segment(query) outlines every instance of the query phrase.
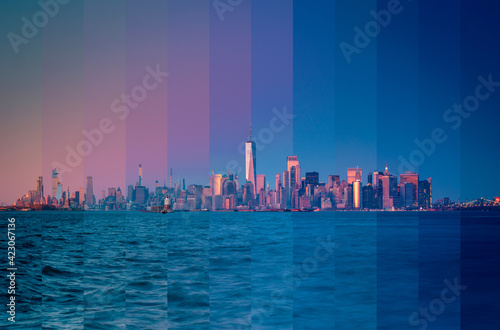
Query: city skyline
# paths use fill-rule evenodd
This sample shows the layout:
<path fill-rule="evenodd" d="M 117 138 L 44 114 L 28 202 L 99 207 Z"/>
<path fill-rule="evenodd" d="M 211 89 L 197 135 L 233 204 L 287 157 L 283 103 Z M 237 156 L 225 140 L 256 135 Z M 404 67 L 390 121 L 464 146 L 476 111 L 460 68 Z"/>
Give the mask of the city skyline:
<path fill-rule="evenodd" d="M 305 176 L 301 176 L 301 167 L 297 156 L 286 156 L 286 166 L 284 172 L 277 172 L 274 190 L 278 195 L 279 184 L 287 189 L 281 193 L 286 194 L 287 203 L 285 208 L 291 208 L 290 202 L 293 198 L 293 190 L 296 185 L 313 183 L 313 186 L 324 185 L 333 188 L 334 184 L 338 185 L 344 182 L 352 189 L 354 209 L 360 208 L 363 200 L 362 192 L 363 182 L 371 184 L 376 187 L 379 183 L 385 192 L 381 202 L 382 208 L 388 208 L 389 202 L 389 195 L 388 191 L 397 189 L 397 195 L 401 197 L 406 207 L 418 207 L 420 198 L 419 191 L 419 174 L 409 170 L 399 174 L 399 185 L 398 178 L 389 172 L 387 162 L 383 173 L 376 170 L 367 173 L 365 182 L 362 168 L 358 167 L 348 167 L 346 171 L 345 180 L 341 180 L 342 176 L 337 174 L 327 174 L 328 180 L 320 181 L 319 172 L 305 172 Z M 252 123 L 250 127 L 248 139 L 244 144 L 245 154 L 244 181 L 240 183 L 238 173 L 239 167 L 232 174 L 228 164 L 226 171 L 218 171 L 212 170 L 208 185 L 188 181 L 188 185 L 208 187 L 212 190 L 212 195 L 221 195 L 224 188 L 221 182 L 222 178 L 235 177 L 234 195 L 239 188 L 245 190 L 246 183 L 250 183 L 255 200 L 262 188 L 266 194 L 270 191 L 268 178 L 266 187 L 266 178 L 272 177 L 257 173 L 257 153 L 256 142 L 252 138 Z M 80 186 L 71 197 L 76 195 L 78 190 L 78 197 L 86 202 L 86 206 L 94 206 L 99 199 L 95 199 L 93 176 L 86 176 L 85 189 Z M 63 183 L 59 179 L 60 169 L 55 168 L 51 171 L 52 177 L 52 195 L 45 194 L 60 201 L 68 197 L 70 185 L 66 186 L 68 193 L 64 191 Z M 37 181 L 35 190 L 29 190 L 30 194 L 25 195 L 33 200 L 39 200 L 45 196 L 43 188 L 43 176 L 39 176 Z M 142 163 L 138 163 L 138 179 L 135 183 L 135 187 L 145 187 L 144 192 L 140 191 L 141 199 L 147 200 L 146 194 L 152 186 L 144 184 Z M 105 190 L 121 191 L 119 185 L 95 190 L 103 192 L 101 194 L 105 200 Z M 167 189 L 166 178 L 163 179 L 163 187 L 159 183 L 158 178 L 152 178 L 155 182 L 155 188 L 162 187 Z M 169 169 L 169 188 L 173 188 L 173 168 Z M 182 178 L 182 190 L 186 190 L 186 178 Z M 431 190 L 432 180 L 430 176 L 426 180 L 429 184 L 428 189 Z M 175 185 L 180 187 L 181 180 L 178 178 Z M 449 196 L 441 196 L 435 199 L 449 198 Z M 125 186 L 129 189 L 133 184 L 129 183 Z M 405 201 L 411 195 L 409 204 Z M 9 203 L 1 202 L 2 206 Z M 90 202 L 86 196 L 91 196 Z M 498 198 L 495 196 L 486 196 L 492 198 Z M 409 183 L 409 187 L 404 186 Z"/>
<path fill-rule="evenodd" d="M 162 187 L 157 179 L 152 193 L 143 181 L 143 165 L 138 162 L 138 179 L 134 185 L 128 183 L 126 196 L 119 186 L 107 187 L 108 193 L 101 189 L 101 198 L 96 198 L 94 191 L 93 176 L 87 176 L 84 190 L 81 186 L 71 194 L 69 186 L 63 192 L 63 186 L 58 177 L 60 170 L 56 168 L 52 170 L 52 196 L 44 194 L 43 176 L 38 177 L 35 190 L 29 190 L 28 194 L 21 196 L 14 205 L 19 208 L 40 205 L 51 205 L 57 208 L 82 208 L 129 209 L 133 206 L 140 209 L 147 205 L 148 209 L 154 206 L 161 206 L 165 197 L 170 195 L 170 199 L 174 201 L 173 209 L 190 209 L 231 210 L 240 208 L 253 209 L 300 209 L 347 210 L 377 210 L 428 209 L 433 207 L 432 177 L 419 180 L 419 174 L 411 171 L 399 174 L 399 184 L 397 175 L 391 174 L 386 163 L 383 173 L 376 170 L 368 172 L 365 186 L 363 183 L 363 169 L 358 166 L 347 168 L 344 181 L 339 174 L 329 174 L 327 182 L 320 182 L 319 172 L 306 172 L 305 176 L 301 176 L 301 167 L 298 156 L 287 156 L 285 169 L 275 174 L 275 188 L 271 190 L 265 174 L 257 174 L 257 162 L 256 143 L 252 138 L 252 125 L 250 124 L 249 138 L 245 144 L 245 174 L 243 183 L 239 181 L 238 168 L 234 174 L 228 168 L 225 174 L 216 173 L 213 168 L 208 186 L 188 182 L 187 190 L 185 177 L 173 184 L 173 169 L 170 168 L 169 187 L 164 179 Z M 455 203 L 445 196 L 439 200 L 439 205 L 447 206 Z M 500 197 L 493 197 L 495 205 L 500 203 Z M 481 197 L 481 201 L 489 199 Z"/>

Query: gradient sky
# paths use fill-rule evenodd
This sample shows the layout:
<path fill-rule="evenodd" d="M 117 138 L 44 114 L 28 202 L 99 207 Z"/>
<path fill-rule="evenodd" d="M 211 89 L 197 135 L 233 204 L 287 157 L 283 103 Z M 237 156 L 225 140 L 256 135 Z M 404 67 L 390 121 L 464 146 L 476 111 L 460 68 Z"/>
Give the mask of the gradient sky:
<path fill-rule="evenodd" d="M 59 12 L 15 53 L 7 37 L 9 31 L 20 35 L 24 16 L 30 20 L 41 9 L 37 1 L 2 1 L 0 13 L 0 153 L 2 157 L 0 176 L 0 202 L 11 203 L 36 185 L 36 178 L 43 174 L 46 194 L 51 192 L 50 171 L 54 162 L 66 163 L 67 147 L 75 149 L 84 138 L 81 130 L 95 130 L 103 118 L 108 118 L 114 127 L 81 163 L 63 176 L 63 189 L 85 187 L 85 176 L 94 176 L 94 195 L 111 186 L 125 188 L 138 180 L 137 165 L 143 164 L 145 184 L 152 188 L 156 180 L 168 182 L 169 169 L 173 168 L 175 181 L 186 177 L 186 183 L 209 184 L 210 170 L 220 173 L 237 169 L 244 177 L 244 158 L 238 147 L 248 138 L 250 121 L 254 137 L 262 146 L 257 151 L 257 173 L 265 174 L 273 189 L 275 174 L 284 170 L 287 155 L 298 155 L 303 175 L 308 171 L 318 171 L 323 182 L 329 174 L 340 174 L 345 180 L 347 167 L 362 166 L 365 182 L 368 172 L 382 171 L 387 163 L 392 173 L 399 174 L 400 157 L 407 158 L 416 147 L 414 139 L 427 140 L 435 128 L 442 128 L 448 137 L 417 169 L 422 178 L 433 177 L 433 199 L 448 196 L 455 200 L 500 196 L 499 147 L 500 93 L 495 92 L 455 130 L 442 119 L 446 110 L 473 93 L 481 76 L 500 81 L 500 20 L 500 5 L 492 0 L 401 1 L 402 9 L 348 64 L 339 46 L 341 42 L 353 43 L 355 26 L 363 29 L 373 18 L 369 11 L 387 10 L 387 1 L 367 1 L 246 0 L 220 15 L 209 0 L 105 1 L 73 1 L 59 7 Z M 124 120 L 111 110 L 112 102 L 141 84 L 149 65 L 170 73 Z M 293 121 L 270 134 L 276 115 L 285 109 L 296 116 Z"/>

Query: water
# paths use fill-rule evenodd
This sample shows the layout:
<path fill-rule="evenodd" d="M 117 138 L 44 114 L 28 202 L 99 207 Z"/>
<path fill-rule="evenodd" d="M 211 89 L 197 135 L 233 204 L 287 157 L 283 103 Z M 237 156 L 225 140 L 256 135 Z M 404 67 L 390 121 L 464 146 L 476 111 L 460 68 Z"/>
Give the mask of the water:
<path fill-rule="evenodd" d="M 329 212 L 289 213 L 201 212 L 162 214 L 131 212 L 0 212 L 1 229 L 6 233 L 8 217 L 16 217 L 16 325 L 7 320 L 8 280 L 2 275 L 0 327 L 26 329 L 164 329 L 169 328 L 190 329 L 500 329 L 499 287 L 500 215 L 495 213 L 421 213 Z M 5 252 L 2 263 L 7 267 L 7 235 L 2 234 L 0 243 Z M 453 287 L 454 280 L 468 288 L 452 291 L 445 281 Z"/>

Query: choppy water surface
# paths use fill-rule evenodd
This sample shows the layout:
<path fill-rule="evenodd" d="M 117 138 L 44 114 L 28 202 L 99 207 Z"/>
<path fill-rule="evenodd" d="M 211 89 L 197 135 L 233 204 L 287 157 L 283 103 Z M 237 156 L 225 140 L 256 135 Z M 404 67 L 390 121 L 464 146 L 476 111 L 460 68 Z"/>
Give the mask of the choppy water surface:
<path fill-rule="evenodd" d="M 7 269 L 7 218 L 16 217 L 16 324 L 7 321 L 8 279 L 2 275 L 0 327 L 10 326 L 21 329 L 125 329 L 163 329 L 172 328 L 195 329 L 293 329 L 500 329 L 498 279 L 500 275 L 500 215 L 495 213 L 417 213 L 331 212 L 293 213 L 199 212 L 163 214 L 132 212 L 19 212 L 0 214 L 4 263 Z"/>

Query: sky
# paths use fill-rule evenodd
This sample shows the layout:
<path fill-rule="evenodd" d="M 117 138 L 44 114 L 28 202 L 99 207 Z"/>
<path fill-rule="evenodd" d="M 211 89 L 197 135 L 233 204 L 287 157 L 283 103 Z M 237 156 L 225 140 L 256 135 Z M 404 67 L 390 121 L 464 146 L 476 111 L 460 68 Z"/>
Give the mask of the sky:
<path fill-rule="evenodd" d="M 36 1 L 5 0 L 0 6 L 0 154 L 2 158 L 0 177 L 0 203 L 11 203 L 36 185 L 37 176 L 43 176 L 46 194 L 51 190 L 50 174 L 55 165 L 60 169 L 64 190 L 84 187 L 86 176 L 92 176 L 96 198 L 107 186 L 124 189 L 138 180 L 138 165 L 142 163 L 145 186 L 154 187 L 156 181 L 168 183 L 170 167 L 175 181 L 186 179 L 186 183 L 209 185 L 209 173 L 239 172 L 241 181 L 244 175 L 244 157 L 241 146 L 248 138 L 252 124 L 252 138 L 257 142 L 257 173 L 265 174 L 272 190 L 275 176 L 286 168 L 286 156 L 298 155 L 302 172 L 317 171 L 324 182 L 330 173 L 346 178 L 346 168 L 361 166 L 365 183 L 369 172 L 386 168 L 395 176 L 409 169 L 418 172 L 422 178 L 433 177 L 433 199 L 448 197 L 461 200 L 500 196 L 499 145 L 500 94 L 494 82 L 500 81 L 500 23 L 497 19 L 500 7 L 494 0 L 447 0 L 432 2 L 402 0 L 392 8 L 387 1 L 317 1 L 293 0 L 260 1 L 148 0 L 147 5 L 134 1 L 73 1 L 48 8 L 51 15 L 40 14 L 43 7 Z M 453 111 L 453 105 L 465 102 L 460 115 Z M 24 41 L 13 46 L 13 34 Z M 478 87 L 485 97 L 475 98 Z M 79 147 L 85 156 L 74 156 Z"/>

